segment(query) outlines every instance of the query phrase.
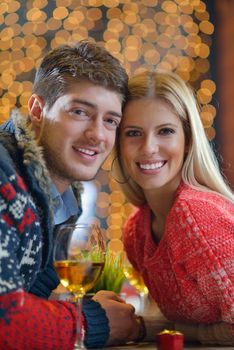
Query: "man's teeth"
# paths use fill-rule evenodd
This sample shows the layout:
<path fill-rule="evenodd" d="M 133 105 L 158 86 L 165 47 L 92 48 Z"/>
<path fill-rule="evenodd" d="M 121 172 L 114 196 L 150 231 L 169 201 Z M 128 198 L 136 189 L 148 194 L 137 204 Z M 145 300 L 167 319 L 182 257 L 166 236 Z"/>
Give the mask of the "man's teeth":
<path fill-rule="evenodd" d="M 152 170 L 161 168 L 164 164 L 164 162 L 156 162 L 158 163 L 146 164 L 139 164 L 140 168 L 143 169 L 148 170 Z"/>
<path fill-rule="evenodd" d="M 93 151 L 81 148 L 77 149 L 81 152 L 91 156 L 95 154 L 95 152 Z"/>

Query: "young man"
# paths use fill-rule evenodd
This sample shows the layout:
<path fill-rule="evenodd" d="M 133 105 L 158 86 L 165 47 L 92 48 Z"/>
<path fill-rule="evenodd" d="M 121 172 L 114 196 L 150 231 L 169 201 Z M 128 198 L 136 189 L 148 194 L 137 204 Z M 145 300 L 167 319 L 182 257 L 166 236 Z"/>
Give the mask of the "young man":
<path fill-rule="evenodd" d="M 53 232 L 56 226 L 67 221 L 76 221 L 81 212 L 81 181 L 93 179 L 102 164 L 113 148 L 117 128 L 120 122 L 127 89 L 127 75 L 117 60 L 104 49 L 90 41 L 82 41 L 73 46 L 67 45 L 53 50 L 46 55 L 37 71 L 32 95 L 29 100 L 29 117 L 25 118 L 15 111 L 9 121 L 2 126 L 0 133 L 0 309 L 0 349 L 39 350 L 72 349 L 76 338 L 76 307 L 68 302 L 47 300 L 51 292 L 59 283 L 52 260 Z M 140 328 L 132 307 L 122 302 L 112 292 L 98 292 L 94 300 L 86 301 L 83 308 L 84 324 L 86 330 L 85 343 L 87 347 L 97 347 L 137 339 Z"/>

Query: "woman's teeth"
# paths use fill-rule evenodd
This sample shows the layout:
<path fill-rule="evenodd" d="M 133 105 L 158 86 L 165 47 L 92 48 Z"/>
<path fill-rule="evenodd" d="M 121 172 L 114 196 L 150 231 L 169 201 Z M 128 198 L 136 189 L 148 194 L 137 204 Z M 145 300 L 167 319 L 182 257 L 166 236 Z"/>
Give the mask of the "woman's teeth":
<path fill-rule="evenodd" d="M 148 164 L 140 164 L 139 162 L 139 166 L 141 169 L 148 170 L 153 170 L 161 168 L 165 163 L 166 162 L 161 161 L 163 162 L 159 162 Z"/>

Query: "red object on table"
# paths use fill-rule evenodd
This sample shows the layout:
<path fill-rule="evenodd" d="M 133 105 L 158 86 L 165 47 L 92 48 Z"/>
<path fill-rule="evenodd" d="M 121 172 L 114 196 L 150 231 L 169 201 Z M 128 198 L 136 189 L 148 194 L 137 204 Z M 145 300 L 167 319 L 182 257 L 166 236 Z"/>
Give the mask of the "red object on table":
<path fill-rule="evenodd" d="M 184 335 L 181 333 L 177 331 L 173 330 L 165 330 L 157 334 L 156 338 L 156 342 L 158 347 L 158 350 L 183 350 L 184 339 Z"/>

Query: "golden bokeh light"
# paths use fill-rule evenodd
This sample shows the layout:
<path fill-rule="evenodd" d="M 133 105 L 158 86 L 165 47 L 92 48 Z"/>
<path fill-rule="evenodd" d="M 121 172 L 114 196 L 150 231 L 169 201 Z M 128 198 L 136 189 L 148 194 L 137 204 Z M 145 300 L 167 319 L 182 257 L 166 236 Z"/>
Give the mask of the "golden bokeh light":
<path fill-rule="evenodd" d="M 126 47 L 123 51 L 123 52 L 125 59 L 129 61 L 130 62 L 134 62 L 138 60 L 139 60 L 140 56 L 140 51 L 135 47 Z"/>
<path fill-rule="evenodd" d="M 158 5 L 158 1 L 160 0 L 142 0 L 142 4 L 149 7 L 156 7 Z"/>
<path fill-rule="evenodd" d="M 210 22 L 206 20 L 204 21 L 202 21 L 199 25 L 200 30 L 204 33 L 207 34 L 211 35 L 212 33 L 213 35 L 214 29 L 214 25 Z"/>
<path fill-rule="evenodd" d="M 114 7 L 116 8 L 112 8 L 107 10 L 107 14 L 106 15 L 107 19 L 119 18 L 120 17 L 122 13 L 120 8 Z"/>
<path fill-rule="evenodd" d="M 198 102 L 203 103 L 201 104 L 206 104 L 210 102 L 212 98 L 212 94 L 210 90 L 207 88 L 202 88 L 198 90 L 197 93 Z"/>
<path fill-rule="evenodd" d="M 116 251 L 116 252 L 124 250 L 123 249 L 123 244 L 121 240 L 120 239 L 116 239 L 115 238 L 111 239 L 108 245 L 110 250 Z"/>
<path fill-rule="evenodd" d="M 172 1 L 164 1 L 162 4 L 162 8 L 166 13 L 173 14 L 177 13 L 178 7 L 176 3 Z"/>
<path fill-rule="evenodd" d="M 97 6 L 101 6 L 103 5 L 107 7 L 108 8 L 114 8 L 118 6 L 119 4 L 119 0 L 96 0 Z"/>
<path fill-rule="evenodd" d="M 71 0 L 56 0 L 56 4 L 57 8 L 62 7 L 70 7 L 73 2 L 75 1 Z"/>
<path fill-rule="evenodd" d="M 183 2 L 180 6 L 180 11 L 185 14 L 192 14 L 194 10 L 193 6 L 188 2 Z"/>
<path fill-rule="evenodd" d="M 8 6 L 6 2 L 1 2 L 0 5 L 0 15 L 2 15 L 6 13 L 8 9 Z"/>
<path fill-rule="evenodd" d="M 120 52 L 121 48 L 121 45 L 118 40 L 112 39 L 110 39 L 105 45 L 106 49 L 110 51 L 114 54 L 115 54 L 119 52 Z"/>
<path fill-rule="evenodd" d="M 122 237 L 122 231 L 119 225 L 111 225 L 108 227 L 107 236 L 110 240 L 113 239 L 121 239 Z"/>
<path fill-rule="evenodd" d="M 69 13 L 66 7 L 64 7 L 60 6 L 62 7 L 58 7 L 53 11 L 53 15 L 54 19 L 59 20 L 61 20 L 67 17 Z"/>
<path fill-rule="evenodd" d="M 17 13 L 11 13 L 5 17 L 5 25 L 10 26 L 13 24 L 15 24 L 19 19 L 19 17 Z"/>
<path fill-rule="evenodd" d="M 33 2 L 33 6 L 36 8 L 40 9 L 46 7 L 48 4 L 48 0 L 34 0 Z"/>
<path fill-rule="evenodd" d="M 40 22 L 45 21 L 47 17 L 46 13 L 42 11 L 37 8 L 33 8 L 29 10 L 26 15 L 27 20 L 35 23 L 36 22 Z"/>
<path fill-rule="evenodd" d="M 20 7 L 20 3 L 21 2 L 17 1 L 9 0 L 11 1 L 7 1 L 7 11 L 8 13 L 12 13 L 18 11 Z M 4 0 L 3 3 L 4 5 Z"/>
<path fill-rule="evenodd" d="M 124 25 L 120 19 L 119 19 L 113 18 L 115 19 L 112 19 L 108 22 L 107 27 L 110 30 L 108 31 L 118 32 L 122 31 L 124 26 Z"/>
<path fill-rule="evenodd" d="M 210 127 L 206 129 L 205 129 L 207 136 L 209 140 L 213 140 L 215 138 L 216 132 L 214 127 L 212 126 Z"/>
<path fill-rule="evenodd" d="M 98 206 L 98 205 L 97 203 L 96 214 L 99 218 L 104 219 L 107 217 L 108 217 L 108 212 L 109 214 L 108 207 L 103 208 Z"/>
<path fill-rule="evenodd" d="M 54 18 L 50 18 L 47 23 L 48 30 L 53 31 L 54 31 L 61 27 L 62 23 L 60 20 Z"/>
<path fill-rule="evenodd" d="M 213 94 L 214 94 L 216 90 L 216 86 L 214 82 L 212 80 L 208 79 L 204 80 L 201 83 L 201 88 L 205 88 L 209 90 L 213 96 Z"/>

